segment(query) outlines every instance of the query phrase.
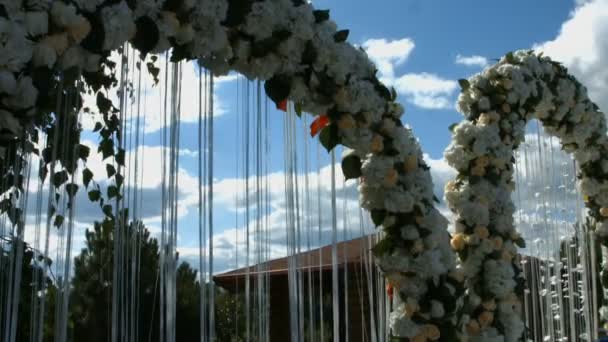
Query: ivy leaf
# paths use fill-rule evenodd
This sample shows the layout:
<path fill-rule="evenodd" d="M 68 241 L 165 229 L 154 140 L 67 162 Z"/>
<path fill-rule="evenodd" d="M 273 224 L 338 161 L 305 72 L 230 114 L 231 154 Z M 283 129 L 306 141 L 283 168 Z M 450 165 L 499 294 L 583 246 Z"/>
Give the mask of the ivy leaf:
<path fill-rule="evenodd" d="M 155 22 L 150 17 L 146 16 L 142 16 L 135 21 L 136 29 L 135 36 L 131 39 L 131 44 L 144 55 L 150 52 L 157 45 L 159 38 L 159 30 Z"/>
<path fill-rule="evenodd" d="M 470 87 L 470 82 L 466 79 L 459 79 L 458 82 L 460 86 L 462 91 L 467 91 Z"/>
<path fill-rule="evenodd" d="M 375 225 L 377 227 L 381 225 L 383 223 L 387 213 L 386 210 L 378 209 L 372 209 L 370 213 L 371 213 L 371 217 L 372 221 Z"/>
<path fill-rule="evenodd" d="M 111 185 L 112 186 L 108 186 L 107 191 L 108 198 L 111 199 L 118 196 L 119 195 L 119 191 L 117 186 Z"/>
<path fill-rule="evenodd" d="M 83 183 L 85 186 L 85 188 L 88 188 L 89 185 L 91 180 L 92 180 L 94 175 L 90 169 L 86 168 L 82 171 Z"/>
<path fill-rule="evenodd" d="M 330 11 L 328 10 L 316 10 L 312 12 L 315 18 L 315 21 L 317 24 L 329 20 L 330 16 L 329 15 Z"/>
<path fill-rule="evenodd" d="M 79 158 L 85 161 L 86 161 L 90 154 L 90 149 L 88 146 L 81 144 L 79 144 L 77 150 L 78 148 L 78 154 Z"/>
<path fill-rule="evenodd" d="M 58 228 L 62 225 L 65 219 L 64 216 L 60 215 L 56 215 L 54 220 L 54 224 L 53 225 Z"/>
<path fill-rule="evenodd" d="M 108 178 L 110 178 L 116 174 L 116 170 L 114 166 L 110 164 L 106 164 L 106 169 Z"/>
<path fill-rule="evenodd" d="M 74 197 L 78 190 L 78 185 L 73 183 L 68 183 L 70 184 L 66 184 L 65 188 L 67 193 L 69 196 L 70 197 Z"/>
<path fill-rule="evenodd" d="M 103 213 L 108 217 L 113 217 L 112 210 L 113 212 L 113 209 L 111 205 L 104 205 L 102 208 Z"/>
<path fill-rule="evenodd" d="M 54 186 L 57 188 L 64 184 L 68 179 L 68 176 L 66 171 L 61 171 L 54 174 L 53 177 L 52 181 Z"/>
<path fill-rule="evenodd" d="M 101 130 L 103 127 L 102 123 L 100 122 L 96 122 L 94 128 L 93 132 L 97 132 Z"/>
<path fill-rule="evenodd" d="M 362 164 L 360 158 L 355 155 L 349 155 L 344 158 L 343 159 L 341 164 L 343 173 L 346 179 L 355 179 L 361 177 L 362 171 L 361 173 L 361 168 Z"/>
<path fill-rule="evenodd" d="M 281 75 L 273 77 L 265 82 L 264 86 L 266 93 L 277 106 L 281 101 L 282 101 L 288 98 L 291 88 L 291 78 L 284 76 Z"/>
<path fill-rule="evenodd" d="M 514 241 L 514 242 L 517 246 L 521 248 L 525 248 L 526 246 L 526 244 L 524 238 L 520 236 L 519 238 Z"/>
<path fill-rule="evenodd" d="M 112 108 L 112 101 L 107 98 L 103 92 L 98 92 L 97 95 L 96 103 L 101 114 L 108 114 Z"/>
<path fill-rule="evenodd" d="M 102 152 L 102 156 L 103 160 L 104 160 L 114 155 L 114 143 L 112 139 L 108 138 L 106 138 L 101 141 L 98 148 L 98 152 Z"/>
<path fill-rule="evenodd" d="M 90 201 L 95 202 L 99 201 L 101 197 L 101 191 L 97 190 L 92 190 L 88 192 L 88 196 Z"/>
<path fill-rule="evenodd" d="M 332 124 L 323 129 L 319 135 L 319 139 L 322 145 L 326 148 L 329 153 L 335 146 L 339 144 L 341 140 L 338 132 L 338 128 L 336 124 Z"/>
<path fill-rule="evenodd" d="M 301 118 L 302 117 L 303 109 L 302 103 L 299 102 L 294 104 L 294 109 L 297 116 Z"/>
<path fill-rule="evenodd" d="M 459 123 L 455 123 L 451 124 L 448 128 L 451 133 L 453 133 L 455 129 L 458 124 Z"/>
<path fill-rule="evenodd" d="M 118 164 L 122 166 L 125 166 L 125 150 L 121 148 L 119 148 L 117 154 L 115 155 L 115 159 Z"/>
<path fill-rule="evenodd" d="M 122 185 L 124 181 L 124 176 L 123 176 L 120 174 L 116 174 L 115 177 L 116 186 L 119 188 L 123 186 Z"/>
<path fill-rule="evenodd" d="M 341 43 L 346 41 L 349 35 L 350 31 L 348 30 L 343 30 L 336 32 L 334 35 L 334 41 L 337 43 Z"/>
<path fill-rule="evenodd" d="M 393 239 L 389 239 L 385 238 L 378 242 L 372 249 L 372 253 L 376 256 L 381 256 L 389 254 L 393 251 L 395 247 Z"/>
<path fill-rule="evenodd" d="M 513 52 L 508 52 L 505 57 L 507 62 L 513 64 L 515 64 L 515 58 Z"/>

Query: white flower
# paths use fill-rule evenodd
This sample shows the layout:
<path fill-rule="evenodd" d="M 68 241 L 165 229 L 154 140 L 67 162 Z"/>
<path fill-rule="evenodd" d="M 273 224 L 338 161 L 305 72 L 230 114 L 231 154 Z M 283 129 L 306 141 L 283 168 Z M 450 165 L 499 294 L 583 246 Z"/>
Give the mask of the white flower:
<path fill-rule="evenodd" d="M 79 46 L 73 46 L 67 50 L 61 57 L 59 63 L 59 65 L 64 71 L 73 67 L 81 67 L 84 63 L 84 58 L 82 48 Z"/>
<path fill-rule="evenodd" d="M 69 4 L 69 5 L 61 1 L 54 1 L 50 12 L 53 23 L 61 27 L 69 27 L 76 24 L 83 18 L 76 13 L 76 9 L 73 5 Z"/>
<path fill-rule="evenodd" d="M 43 42 L 36 43 L 33 53 L 33 63 L 35 67 L 45 66 L 51 69 L 55 63 L 57 59 L 57 54 L 53 48 L 49 45 Z"/>
<path fill-rule="evenodd" d="M 45 35 L 48 31 L 48 12 L 25 12 L 25 23 L 28 33 L 33 36 Z"/>
<path fill-rule="evenodd" d="M 103 49 L 109 51 L 117 48 L 127 41 L 132 38 L 135 33 L 136 29 L 133 19 L 132 12 L 125 1 L 122 1 L 114 6 L 104 7 L 101 11 L 101 16 L 105 33 L 105 40 L 103 45 Z"/>
<path fill-rule="evenodd" d="M 401 188 L 397 187 L 394 187 L 386 191 L 385 196 L 384 204 L 387 211 L 392 212 L 400 212 L 405 213 L 413 211 L 414 200 L 412 196 L 407 192 Z"/>
<path fill-rule="evenodd" d="M 13 115 L 13 114 L 7 111 L 0 109 L 0 131 L 5 130 L 5 129 L 10 131 L 14 134 L 16 135 L 20 134 L 22 130 L 21 126 L 19 122 Z"/>
<path fill-rule="evenodd" d="M 17 80 L 17 86 L 14 95 L 6 98 L 2 101 L 5 105 L 11 108 L 18 109 L 25 109 L 33 107 L 36 102 L 38 94 L 38 90 L 34 86 L 31 77 L 22 77 Z"/>
<path fill-rule="evenodd" d="M 0 69 L 4 68 L 14 72 L 20 71 L 31 58 L 33 49 L 32 44 L 26 37 L 26 32 L 22 25 L 15 22 L 0 18 Z"/>
<path fill-rule="evenodd" d="M 98 6 L 102 4 L 105 0 L 72 0 L 78 7 L 80 9 L 83 11 L 88 12 L 95 12 Z M 146 1 L 137 0 L 138 4 L 141 2 L 145 2 Z"/>
<path fill-rule="evenodd" d="M 483 275 L 485 289 L 494 295 L 499 298 L 503 298 L 513 291 L 516 285 L 514 278 L 515 274 L 511 263 L 503 260 L 496 260 L 490 259 L 485 262 L 484 267 L 484 277 Z"/>
<path fill-rule="evenodd" d="M 10 94 L 14 94 L 17 83 L 13 73 L 10 72 L 5 70 L 0 70 L 0 93 Z"/>

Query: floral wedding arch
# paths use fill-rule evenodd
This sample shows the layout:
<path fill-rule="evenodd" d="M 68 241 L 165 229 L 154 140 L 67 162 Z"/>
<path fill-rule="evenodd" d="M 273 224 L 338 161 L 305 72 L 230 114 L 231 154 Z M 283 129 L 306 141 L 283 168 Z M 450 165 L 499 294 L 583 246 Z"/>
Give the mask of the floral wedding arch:
<path fill-rule="evenodd" d="M 396 94 L 378 80 L 375 67 L 363 51 L 347 43 L 348 30 L 338 31 L 327 11 L 316 10 L 304 0 L 206 0 L 202 1 L 186 0 L 1 0 L 0 8 L 0 129 L 2 133 L 3 165 L 6 174 L 19 178 L 20 169 L 7 167 L 17 157 L 35 151 L 31 142 L 37 142 L 37 130 L 45 131 L 47 138 L 42 155 L 41 178 L 49 177 L 58 197 L 63 189 L 72 198 L 80 186 L 69 182 L 79 159 L 86 161 L 90 151 L 78 141 L 79 129 L 75 115 L 82 110 L 82 96 L 85 92 L 97 97 L 97 110 L 103 118 L 94 129 L 100 135 L 99 153 L 123 167 L 125 152 L 114 142 L 120 139 L 120 112 L 106 94 L 110 88 L 117 85 L 116 64 L 109 59 L 111 51 L 121 51 L 128 41 L 141 55 L 141 59 L 153 76 L 159 75 L 154 54 L 168 53 L 172 62 L 195 60 L 218 76 L 234 69 L 250 79 L 264 80 L 267 95 L 282 109 L 288 99 L 299 109 L 317 116 L 312 128 L 328 151 L 340 144 L 351 149 L 343 158 L 342 165 L 346 178 L 360 178 L 360 200 L 362 207 L 370 211 L 373 221 L 384 228 L 385 236 L 374 248 L 377 260 L 394 292 L 390 323 L 394 335 L 415 341 L 456 339 L 455 313 L 458 298 L 464 292 L 461 275 L 457 272 L 446 221 L 435 207 L 430 173 L 415 137 L 400 121 L 403 109 L 395 100 Z M 114 224 L 115 213 L 109 200 L 119 198 L 123 179 L 118 172 L 107 172 L 115 185 L 105 200 L 89 169 L 84 169 L 82 177 L 90 199 L 99 203 L 105 216 L 104 224 Z M 3 209 L 16 224 L 22 219 L 14 201 L 22 189 L 18 184 L 1 189 L 12 194 Z M 61 139 L 60 135 L 68 131 L 75 139 Z M 62 225 L 62 217 L 56 214 L 55 225 Z M 56 164 L 62 167 L 63 171 L 56 171 Z"/>
<path fill-rule="evenodd" d="M 586 89 L 558 63 L 531 51 L 518 51 L 506 55 L 496 64 L 467 80 L 460 80 L 462 91 L 458 101 L 458 109 L 467 119 L 453 128 L 453 139 L 445 153 L 445 158 L 458 172 L 457 177 L 446 185 L 445 199 L 456 216 L 455 231 L 451 241 L 452 247 L 459 256 L 467 290 L 464 300 L 464 313 L 459 318 L 468 335 L 484 341 L 504 337 L 504 341 L 517 341 L 525 330 L 521 318 L 521 296 L 524 290 L 518 247 L 524 247 L 524 242 L 514 227 L 514 206 L 510 195 L 514 188 L 514 151 L 525 139 L 525 124 L 532 119 L 538 119 L 548 134 L 557 138 L 566 152 L 572 153 L 579 167 L 579 184 L 599 242 L 606 247 L 608 241 L 608 139 L 605 116 L 587 96 Z"/>
<path fill-rule="evenodd" d="M 100 120 L 94 129 L 100 135 L 99 152 L 123 167 L 125 152 L 119 146 L 121 127 L 120 112 L 109 99 L 108 91 L 117 85 L 116 64 L 109 59 L 111 51 L 121 51 L 127 42 L 141 54 L 141 62 L 155 78 L 158 74 L 156 54 L 168 53 L 172 62 L 195 60 L 218 76 L 234 70 L 251 79 L 264 80 L 267 95 L 282 109 L 288 99 L 300 111 L 316 114 L 312 131 L 329 151 L 339 144 L 349 148 L 341 163 L 345 178 L 360 178 L 360 206 L 370 211 L 373 222 L 384 229 L 385 236 L 373 249 L 393 293 L 390 323 L 393 336 L 414 341 L 438 340 L 453 341 L 461 339 L 461 333 L 483 336 L 493 327 L 499 335 L 509 328 L 508 337 L 518 338 L 522 322 L 513 313 L 517 302 L 518 270 L 515 244 L 520 241 L 512 227 L 513 207 L 509 198 L 512 149 L 522 140 L 525 121 L 534 115 L 541 119 L 549 132 L 559 136 L 581 165 L 583 190 L 592 214 L 600 223 L 597 229 L 599 236 L 608 236 L 608 198 L 602 188 L 608 163 L 602 159 L 606 154 L 605 123 L 578 83 L 566 74 L 565 69 L 545 58 L 523 53 L 508 55 L 496 66 L 468 81 L 461 81 L 464 90 L 459 103 L 468 120 L 456 127 L 454 142 L 445 156 L 462 175 L 448 186 L 447 199 L 458 215 L 457 234 L 450 239 L 446 220 L 435 207 L 430 173 L 414 135 L 400 120 L 404 109 L 395 102 L 396 94 L 378 80 L 375 69 L 365 52 L 347 43 L 348 30 L 338 30 L 327 11 L 316 10 L 304 0 L 65 0 L 0 0 L 0 162 L 4 181 L 0 190 L 5 196 L 0 209 L 17 225 L 22 219 L 16 200 L 23 191 L 21 167 L 28 152 L 41 154 L 40 178 L 49 178 L 58 197 L 64 191 L 72 198 L 80 186 L 69 181 L 80 159 L 86 161 L 90 151 L 80 143 L 76 113 L 93 109 L 81 107 L 84 93 L 95 95 Z M 120 173 L 107 171 L 114 184 L 113 191 L 102 195 L 91 171 L 85 168 L 81 175 L 90 199 L 99 203 L 108 225 L 117 219 L 110 200 L 119 200 L 123 179 Z M 464 285 L 473 286 L 465 300 L 475 307 L 466 323 L 461 319 Z M 481 274 L 490 277 L 482 284 L 492 297 L 480 302 L 475 296 Z M 38 142 L 38 129 L 47 134 L 43 150 L 37 151 L 32 143 Z M 450 243 L 462 258 L 462 268 L 458 268 Z M 55 224 L 60 226 L 64 219 L 55 213 Z M 484 308 L 477 317 L 473 317 L 479 304 Z"/>

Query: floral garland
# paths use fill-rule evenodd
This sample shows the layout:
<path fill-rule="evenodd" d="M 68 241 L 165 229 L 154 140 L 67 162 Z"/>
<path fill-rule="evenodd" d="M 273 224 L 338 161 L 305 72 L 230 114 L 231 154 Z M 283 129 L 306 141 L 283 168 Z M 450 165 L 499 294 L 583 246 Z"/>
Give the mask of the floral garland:
<path fill-rule="evenodd" d="M 98 108 L 104 119 L 96 128 L 102 138 L 100 149 L 105 158 L 113 156 L 119 163 L 125 151 L 115 151 L 111 137 L 120 130 L 116 109 L 103 92 L 118 84 L 113 74 L 115 66 L 108 59 L 110 52 L 121 48 L 126 41 L 140 52 L 143 60 L 150 54 L 170 51 L 172 62 L 195 59 L 218 76 L 234 69 L 251 79 L 265 80 L 266 93 L 283 109 L 288 99 L 294 102 L 298 113 L 304 111 L 318 115 L 310 131 L 314 135 L 318 132 L 321 143 L 329 150 L 340 144 L 352 149 L 343 157 L 342 166 L 346 178 L 360 178 L 360 200 L 362 207 L 370 211 L 374 222 L 384 228 L 385 236 L 374 248 L 378 263 L 388 280 L 393 305 L 390 320 L 392 334 L 399 339 L 413 341 L 456 340 L 455 313 L 458 307 L 457 299 L 464 292 L 462 275 L 456 269 L 446 221 L 433 204 L 432 181 L 418 144 L 411 131 L 401 123 L 402 107 L 394 102 L 396 95 L 379 82 L 374 66 L 364 52 L 347 43 L 348 30 L 338 31 L 335 23 L 329 19 L 329 11 L 316 10 L 304 0 L 203 0 L 0 0 L 0 130 L 22 141 L 32 139 L 36 127 L 53 127 L 51 94 L 60 79 L 62 84 L 83 79 L 90 92 L 96 94 Z M 100 200 L 99 189 L 88 192 L 91 200 L 99 202 L 107 216 L 113 211 Z M 153 76 L 159 75 L 153 57 L 146 65 Z M 82 176 L 87 187 L 92 178 L 90 171 Z M 115 197 L 123 181 L 117 178 L 113 193 Z M 56 185 L 62 185 L 68 177 L 62 177 Z M 78 153 L 84 161 L 89 153 Z"/>
<path fill-rule="evenodd" d="M 515 208 L 510 196 L 514 188 L 514 151 L 525 138 L 525 124 L 532 119 L 540 119 L 547 133 L 558 138 L 564 150 L 572 154 L 580 167 L 578 176 L 589 214 L 597 223 L 595 230 L 603 245 L 608 245 L 608 140 L 604 115 L 589 99 L 585 88 L 571 76 L 562 65 L 531 51 L 518 51 L 506 55 L 499 62 L 467 80 L 460 80 L 462 90 L 458 102 L 458 109 L 467 119 L 453 128 L 453 139 L 445 153 L 445 158 L 459 173 L 456 179 L 447 183 L 445 196 L 450 207 L 456 215 L 455 233 L 451 241 L 452 248 L 458 253 L 465 276 L 467 290 L 461 322 L 464 331 L 475 341 L 516 341 L 521 338 L 524 328 L 521 318 L 521 301 L 524 284 L 521 275 L 518 247 L 526 246 L 514 226 L 513 216 Z"/>

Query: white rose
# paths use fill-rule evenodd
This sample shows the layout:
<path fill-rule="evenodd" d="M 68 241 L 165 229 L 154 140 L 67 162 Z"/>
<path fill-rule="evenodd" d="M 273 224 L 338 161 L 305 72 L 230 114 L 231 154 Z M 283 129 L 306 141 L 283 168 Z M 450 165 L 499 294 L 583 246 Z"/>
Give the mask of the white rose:
<path fill-rule="evenodd" d="M 48 33 L 48 14 L 45 12 L 26 12 L 25 17 L 25 23 L 27 31 L 30 35 L 35 36 L 43 35 Z"/>
<path fill-rule="evenodd" d="M 57 59 L 57 54 L 53 48 L 49 45 L 42 42 L 38 42 L 35 47 L 33 54 L 33 63 L 35 67 L 45 66 L 51 69 L 55 63 Z"/>
<path fill-rule="evenodd" d="M 13 115 L 13 114 L 7 111 L 3 110 L 0 109 L 0 130 L 4 130 L 5 129 L 10 131 L 15 134 L 19 134 L 22 130 L 21 126 L 19 122 Z"/>
<path fill-rule="evenodd" d="M 13 94 L 14 94 L 15 90 L 17 84 L 15 79 L 13 73 L 10 72 L 5 70 L 0 70 L 0 93 Z"/>
<path fill-rule="evenodd" d="M 80 47 L 78 46 L 73 46 L 66 51 L 61 57 L 59 63 L 61 69 L 65 70 L 69 69 L 73 67 L 81 67 L 84 63 L 84 57 Z"/>
<path fill-rule="evenodd" d="M 8 97 L 3 100 L 4 104 L 9 107 L 19 109 L 24 109 L 28 108 L 33 107 L 36 102 L 38 94 L 38 90 L 34 87 L 32 79 L 29 77 L 22 77 L 17 81 L 17 85 L 14 96 Z"/>

